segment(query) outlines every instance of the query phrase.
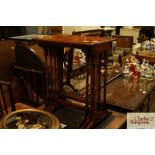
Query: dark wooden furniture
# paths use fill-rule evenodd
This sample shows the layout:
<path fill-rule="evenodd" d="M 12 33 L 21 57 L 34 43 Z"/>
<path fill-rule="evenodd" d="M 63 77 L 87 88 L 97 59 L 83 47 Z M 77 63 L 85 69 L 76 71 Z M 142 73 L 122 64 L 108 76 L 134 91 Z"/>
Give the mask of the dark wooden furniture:
<path fill-rule="evenodd" d="M 117 35 L 113 35 L 112 37 L 117 39 L 117 47 L 125 48 L 129 48 L 132 49 L 133 43 L 133 36 L 127 36 Z"/>
<path fill-rule="evenodd" d="M 24 80 L 20 82 L 21 87 L 22 85 L 23 87 L 23 94 L 29 96 L 30 100 L 35 101 L 39 103 L 39 96 L 45 99 L 46 94 L 45 81 L 45 65 L 44 63 L 37 54 L 34 50 L 29 47 L 22 45 L 18 45 L 16 46 L 15 55 L 16 61 L 14 67 L 15 72 L 19 81 L 22 80 Z M 30 86 L 31 84 L 31 88 Z M 30 94 L 31 92 L 31 96 Z"/>
<path fill-rule="evenodd" d="M 106 81 L 107 53 L 111 51 L 112 45 L 112 39 L 95 37 L 83 36 L 58 35 L 54 36 L 41 36 L 33 39 L 37 41 L 39 41 L 38 42 L 43 49 L 44 47 L 45 55 L 45 56 L 51 60 L 50 67 L 52 68 L 53 74 L 52 78 L 54 82 L 53 85 L 52 91 L 52 95 L 55 94 L 53 98 L 57 102 L 64 102 L 64 98 L 69 98 L 80 101 L 81 103 L 81 96 L 76 99 L 75 99 L 73 93 L 71 96 L 63 93 L 63 75 L 62 77 L 63 69 L 63 65 L 64 47 L 76 48 L 80 48 L 85 52 L 86 56 L 86 63 L 87 67 L 86 74 L 86 99 L 83 100 L 85 106 L 78 104 L 79 108 L 84 108 L 85 111 L 86 109 L 86 113 L 85 117 L 86 117 L 81 125 L 82 128 L 89 128 L 91 127 L 98 121 L 109 114 L 106 108 L 105 109 L 106 99 L 106 86 L 104 88 L 104 100 L 101 104 L 100 99 L 100 82 L 101 84 L 100 78 L 101 60 L 100 56 L 104 54 L 104 58 L 105 76 L 104 81 L 105 85 L 106 85 Z M 66 104 L 67 106 L 67 101 Z"/>
<path fill-rule="evenodd" d="M 16 72 L 17 80 L 18 87 L 22 97 L 21 100 L 21 102 L 28 104 L 34 107 L 38 107 L 41 106 L 45 108 L 46 107 L 48 103 L 46 97 L 46 91 L 45 76 L 42 71 L 37 70 L 29 69 L 19 66 L 15 65 L 14 68 Z"/>
<path fill-rule="evenodd" d="M 70 48 L 66 53 L 65 51 L 64 63 L 65 65 L 67 61 L 66 70 L 67 70 L 66 73 L 66 82 L 65 80 L 64 85 L 70 86 L 74 91 L 76 91 L 78 90 L 74 88 L 70 81 L 71 81 L 71 78 L 73 78 L 79 75 L 79 77 L 85 78 L 86 66 L 86 64 L 81 64 L 77 66 L 79 67 L 74 67 L 73 59 L 74 49 L 75 48 Z M 96 29 L 80 31 L 74 31 L 73 30 L 72 35 L 83 36 L 88 36 L 103 37 L 107 36 L 107 31 L 106 31 L 102 28 L 98 29 Z M 109 50 L 108 56 L 110 55 L 111 57 L 112 53 L 112 49 L 111 52 Z M 108 59 L 109 62 L 111 62 L 114 60 Z M 121 57 L 119 57 L 120 63 L 121 61 Z"/>
<path fill-rule="evenodd" d="M 14 99 L 13 95 L 14 96 L 12 89 L 12 85 L 11 82 L 5 81 L 0 80 L 0 117 L 2 117 L 7 114 L 13 111 L 21 109 L 25 109 L 32 108 L 32 107 L 27 105 L 20 102 L 15 103 Z"/>
<path fill-rule="evenodd" d="M 45 78 L 45 67 L 43 63 L 34 52 L 30 48 L 23 46 L 16 46 L 15 55 L 16 59 L 16 63 L 14 66 L 12 63 L 12 69 L 14 72 L 14 76 L 13 80 L 11 77 L 10 81 L 2 81 L 1 79 L 1 92 L 0 97 L 2 97 L 2 106 L 1 110 L 3 115 L 4 115 L 10 112 L 18 109 L 33 108 L 44 109 L 48 106 L 47 99 L 46 87 Z M 17 92 L 18 89 L 18 94 Z M 18 100 L 17 98 L 18 95 Z"/>
<path fill-rule="evenodd" d="M 38 42 L 40 46 L 44 49 L 45 53 L 46 62 L 47 64 L 47 60 L 50 60 L 50 67 L 52 71 L 51 77 L 53 82 L 52 86 L 51 97 L 54 102 L 72 106 L 76 108 L 83 109 L 85 112 L 85 117 L 83 121 L 80 125 L 81 128 L 91 128 L 96 123 L 110 114 L 106 107 L 106 92 L 107 58 L 107 54 L 111 51 L 112 47 L 112 41 L 116 39 L 96 37 L 84 36 L 61 35 L 54 35 L 50 36 L 48 35 L 42 36 L 44 35 L 36 36 L 37 35 L 29 37 L 24 36 L 18 37 L 12 37 L 12 39 L 19 40 L 29 40 Z M 66 94 L 63 89 L 63 69 L 64 51 L 64 47 L 75 48 L 80 48 L 85 52 L 86 56 L 86 67 L 87 65 L 86 74 L 86 93 L 85 97 L 79 96 L 72 94 Z M 101 62 L 101 54 L 104 59 L 104 66 L 105 70 L 104 75 L 105 79 L 101 82 L 100 78 Z M 101 91 L 100 86 L 103 81 L 104 85 L 104 89 L 103 94 L 104 99 L 101 103 Z M 79 102 L 78 104 L 74 104 L 67 99 L 75 100 Z"/>
<path fill-rule="evenodd" d="M 149 111 L 150 107 L 152 103 L 152 97 L 154 93 L 155 84 L 155 80 L 149 81 L 151 80 L 142 80 L 138 79 L 137 81 L 131 77 L 125 77 L 122 72 L 124 68 L 120 68 L 118 67 L 108 71 L 107 78 L 107 83 L 106 81 L 107 87 L 107 102 L 106 106 L 110 109 L 123 113 L 132 112 L 136 112 Z M 76 81 L 72 84 L 78 89 L 78 93 L 82 96 L 86 95 L 85 94 L 86 88 L 85 90 L 84 80 L 82 80 L 79 85 Z M 105 84 L 103 84 L 100 86 L 103 91 L 103 85 Z M 103 98 L 101 94 L 101 100 L 102 102 L 104 98 Z M 101 82 L 103 77 L 101 74 Z"/>
<path fill-rule="evenodd" d="M 10 81 L 14 75 L 13 72 L 13 65 L 15 61 L 14 51 L 15 47 L 15 43 L 12 39 L 11 41 L 9 40 L 0 40 L 0 80 L 5 80 Z"/>
<path fill-rule="evenodd" d="M 155 82 L 153 79 L 152 81 L 148 80 L 141 80 L 135 81 L 130 79 L 132 78 L 123 77 L 125 76 L 123 75 L 121 76 L 113 81 L 113 82 L 107 85 L 107 107 L 111 109 L 125 113 L 130 112 L 147 111 L 148 113 L 151 103 L 151 97 L 153 93 L 155 86 Z"/>
<path fill-rule="evenodd" d="M 11 109 L 13 112 L 15 109 L 14 101 L 13 99 L 13 95 L 11 87 L 11 83 L 9 82 L 0 80 L 0 98 L 1 96 L 0 103 L 0 113 L 1 113 L 0 115 L 3 116 L 4 114 L 8 114 L 7 101 L 6 96 L 5 94 L 7 94 L 4 92 L 8 91 L 9 97 L 8 96 L 9 100 Z"/>
<path fill-rule="evenodd" d="M 64 85 L 70 86 L 74 91 L 77 91 L 77 89 L 75 89 L 71 83 L 71 79 L 77 76 L 79 76 L 79 77 L 83 74 L 82 78 L 84 77 L 85 79 L 86 68 L 86 64 L 79 64 L 78 67 L 74 67 L 73 58 L 74 52 L 74 48 L 71 48 L 66 51 L 65 52 L 64 60 L 64 64 L 66 68 L 66 79 L 64 83 Z M 74 31 L 73 30 L 72 35 L 83 36 L 95 36 L 102 37 L 104 36 L 104 32 L 103 29 L 94 29 L 92 30 L 76 31 Z"/>
<path fill-rule="evenodd" d="M 42 110 L 32 109 L 25 109 L 21 110 L 18 110 L 10 113 L 4 117 L 2 119 L 0 123 L 0 128 L 5 129 L 58 129 L 60 128 L 60 124 L 58 119 L 52 114 L 48 112 Z"/>
<path fill-rule="evenodd" d="M 27 46 L 25 46 L 21 44 L 17 44 L 15 52 L 15 56 L 16 60 L 14 67 L 15 72 L 17 77 L 17 81 L 20 88 L 20 91 L 22 95 L 22 102 L 27 103 L 35 107 L 41 106 L 41 104 L 44 108 L 48 105 L 49 97 L 47 92 L 46 81 L 46 70 L 44 62 L 43 62 L 34 50 Z"/>

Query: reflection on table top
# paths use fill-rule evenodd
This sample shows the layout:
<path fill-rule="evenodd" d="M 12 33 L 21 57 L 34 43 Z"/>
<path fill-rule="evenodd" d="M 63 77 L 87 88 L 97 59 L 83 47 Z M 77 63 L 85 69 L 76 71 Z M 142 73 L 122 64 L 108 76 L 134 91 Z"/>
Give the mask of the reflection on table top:
<path fill-rule="evenodd" d="M 27 40 L 27 41 L 29 40 L 41 42 L 48 43 L 52 43 L 56 44 L 57 43 L 65 45 L 67 43 L 74 45 L 80 45 L 78 44 L 84 45 L 88 45 L 90 46 L 98 44 L 102 44 L 108 42 L 110 42 L 117 39 L 107 38 L 100 37 L 86 36 L 79 36 L 63 34 L 59 35 L 37 35 L 33 34 L 35 35 L 26 35 L 20 36 L 10 37 L 10 39 L 17 40 Z"/>
<path fill-rule="evenodd" d="M 155 86 L 155 80 L 150 81 L 143 79 L 145 80 L 131 80 L 128 76 L 128 78 L 122 75 L 107 86 L 107 102 L 110 104 L 112 104 L 119 107 L 119 106 L 129 110 L 129 111 L 133 111 L 137 109 L 141 104 L 143 104 L 146 98 L 153 90 Z"/>

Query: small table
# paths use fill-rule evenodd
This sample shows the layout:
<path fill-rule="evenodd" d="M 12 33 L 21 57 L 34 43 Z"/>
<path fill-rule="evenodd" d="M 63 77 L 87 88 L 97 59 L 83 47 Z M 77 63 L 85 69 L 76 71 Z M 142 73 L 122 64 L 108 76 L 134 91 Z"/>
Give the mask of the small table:
<path fill-rule="evenodd" d="M 52 72 L 50 78 L 52 82 L 50 92 L 48 91 L 52 100 L 57 103 L 61 103 L 67 106 L 72 106 L 82 109 L 85 113 L 85 117 L 83 121 L 82 119 L 80 125 L 79 123 L 79 128 L 91 128 L 98 122 L 106 117 L 111 114 L 106 107 L 106 97 L 107 63 L 108 53 L 111 53 L 112 49 L 112 42 L 117 39 L 98 37 L 83 36 L 63 35 L 34 35 L 30 36 L 23 36 L 11 37 L 9 38 L 18 41 L 35 41 L 44 49 L 45 61 L 47 67 L 49 62 L 49 67 Z M 80 96 L 77 97 L 73 94 L 69 95 L 64 92 L 63 70 L 64 52 L 64 48 L 77 48 L 82 49 L 86 56 L 86 81 L 85 83 L 86 87 L 85 98 Z M 103 66 L 105 67 L 104 73 L 104 77 L 103 81 L 100 80 L 101 71 L 100 71 Z M 69 99 L 73 99 L 80 102 L 79 104 L 72 104 L 66 101 Z M 100 86 L 102 82 L 104 82 L 102 93 L 100 87 Z M 101 55 L 104 59 L 104 66 L 102 62 Z M 101 102 L 101 96 L 105 97 Z M 48 81 L 47 83 L 47 89 L 48 87 Z"/>
<path fill-rule="evenodd" d="M 56 129 L 60 128 L 60 124 L 58 119 L 52 114 L 48 112 L 42 110 L 32 109 L 22 109 L 24 110 L 19 110 L 12 112 L 4 117 L 2 119 L 0 124 L 2 129 Z"/>

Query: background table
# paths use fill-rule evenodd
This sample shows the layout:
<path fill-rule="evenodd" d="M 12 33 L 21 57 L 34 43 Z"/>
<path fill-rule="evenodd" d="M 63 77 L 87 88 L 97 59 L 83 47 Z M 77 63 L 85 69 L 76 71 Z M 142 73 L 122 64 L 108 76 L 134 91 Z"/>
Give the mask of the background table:
<path fill-rule="evenodd" d="M 108 107 L 124 113 L 134 111 L 140 111 L 142 110 L 149 111 L 151 96 L 154 90 L 155 86 L 155 80 L 150 81 L 148 80 L 141 80 L 135 81 L 130 79 L 130 77 L 124 77 L 124 75 L 122 75 L 107 86 L 107 103 Z M 141 107 L 144 106 L 146 107 Z M 140 109 L 141 108 L 143 109 Z"/>

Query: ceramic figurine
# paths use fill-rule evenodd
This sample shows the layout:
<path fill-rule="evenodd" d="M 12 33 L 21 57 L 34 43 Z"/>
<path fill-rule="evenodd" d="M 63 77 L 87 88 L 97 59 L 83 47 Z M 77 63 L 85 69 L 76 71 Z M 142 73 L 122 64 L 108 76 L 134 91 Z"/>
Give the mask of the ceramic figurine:
<path fill-rule="evenodd" d="M 74 51 L 73 59 L 74 63 L 83 64 L 87 63 L 86 62 L 86 57 L 84 52 L 81 51 L 83 50 L 75 48 Z"/>
<path fill-rule="evenodd" d="M 126 64 L 124 69 L 123 72 L 124 76 L 130 76 L 131 74 L 130 68 L 129 64 Z"/>

